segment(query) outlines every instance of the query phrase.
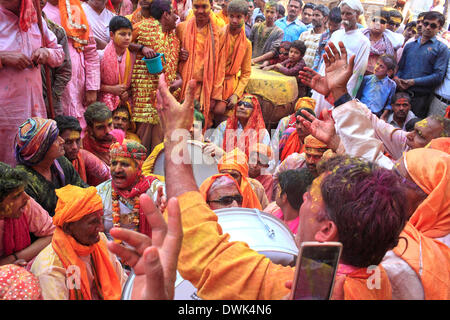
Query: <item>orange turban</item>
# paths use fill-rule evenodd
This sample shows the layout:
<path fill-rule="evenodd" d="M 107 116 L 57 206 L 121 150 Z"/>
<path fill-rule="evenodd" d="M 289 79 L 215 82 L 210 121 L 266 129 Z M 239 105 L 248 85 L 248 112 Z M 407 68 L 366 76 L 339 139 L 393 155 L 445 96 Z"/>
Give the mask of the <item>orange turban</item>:
<path fill-rule="evenodd" d="M 306 108 L 310 109 L 314 111 L 316 103 L 315 99 L 308 97 L 301 97 L 303 98 L 299 98 L 294 108 L 295 110 L 296 111 L 300 109 L 301 108 Z"/>
<path fill-rule="evenodd" d="M 219 172 L 224 169 L 227 170 L 236 170 L 244 177 L 248 177 L 248 159 L 245 153 L 243 153 L 240 149 L 236 148 L 231 151 L 232 152 L 225 153 L 219 162 L 218 167 Z"/>
<path fill-rule="evenodd" d="M 219 173 L 222 170 L 234 170 L 238 171 L 241 175 L 241 182 L 240 186 L 242 193 L 243 198 L 243 202 L 242 207 L 251 208 L 256 208 L 262 210 L 261 204 L 249 181 L 247 180 L 249 167 L 248 166 L 248 160 L 246 155 L 240 149 L 236 148 L 232 151 L 227 153 L 221 158 L 219 162 L 218 167 Z"/>
<path fill-rule="evenodd" d="M 431 142 L 424 148 L 429 148 L 438 150 L 448 153 L 446 154 L 450 154 L 450 137 L 440 137 L 442 138 L 438 138 L 431 140 Z"/>
<path fill-rule="evenodd" d="M 305 145 L 305 151 L 306 151 L 310 154 L 319 155 L 323 155 L 322 151 L 317 149 L 327 149 L 327 145 L 313 136 L 312 135 L 308 135 L 305 139 L 304 141 Z"/>
<path fill-rule="evenodd" d="M 62 230 L 61 226 L 65 223 L 77 221 L 87 215 L 103 209 L 101 197 L 98 195 L 95 187 L 83 188 L 71 185 L 55 190 L 58 197 L 58 201 L 53 222 L 57 227 L 53 235 L 52 242 L 52 247 L 65 269 L 75 265 L 80 269 L 80 283 L 69 289 L 69 294 L 70 300 L 92 300 L 92 294 L 85 263 L 79 257 L 84 256 L 91 255 L 93 267 L 96 271 L 96 281 L 98 284 L 98 291 L 101 297 L 105 300 L 119 300 L 121 296 L 121 286 L 119 278 L 111 261 L 110 254 L 106 245 L 106 241 L 101 240 L 90 246 L 85 246 L 77 242 L 77 240 Z"/>
<path fill-rule="evenodd" d="M 450 178 L 450 157 L 447 153 L 437 150 L 425 148 L 419 148 L 407 152 L 404 156 L 404 160 L 408 172 L 414 181 L 428 196 L 418 207 L 409 220 L 414 226 L 418 230 L 428 237 L 433 238 L 437 238 L 445 236 L 450 233 L 450 185 L 448 182 Z"/>
<path fill-rule="evenodd" d="M 65 187 L 55 190 L 58 200 L 53 219 L 53 224 L 58 227 L 60 227 L 65 223 L 77 221 L 84 217 L 86 215 L 103 209 L 102 198 L 97 194 L 97 190 L 95 187 L 83 188 L 71 185 L 66 185 Z"/>
<path fill-rule="evenodd" d="M 207 201 L 209 190 L 210 192 L 211 187 L 216 180 L 217 179 L 224 176 L 229 178 L 230 179 L 235 183 L 238 190 L 242 196 L 242 192 L 236 180 L 232 178 L 229 174 L 216 174 L 210 177 L 209 177 L 200 185 L 199 190 L 205 200 L 206 201 Z"/>

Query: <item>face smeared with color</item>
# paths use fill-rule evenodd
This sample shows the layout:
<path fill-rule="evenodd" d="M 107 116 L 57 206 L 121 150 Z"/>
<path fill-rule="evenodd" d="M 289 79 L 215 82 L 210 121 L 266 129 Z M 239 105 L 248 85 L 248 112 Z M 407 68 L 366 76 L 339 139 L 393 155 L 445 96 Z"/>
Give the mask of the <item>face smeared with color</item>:
<path fill-rule="evenodd" d="M 211 209 L 212 210 L 235 207 L 241 207 L 243 202 L 239 203 L 235 200 L 230 200 L 226 197 L 239 197 L 240 195 L 239 191 L 236 185 L 234 184 L 229 184 L 224 186 L 220 188 L 214 189 L 208 196 L 208 203 Z M 221 199 L 223 202 L 216 201 Z"/>
<path fill-rule="evenodd" d="M 205 22 L 209 20 L 210 10 L 211 12 L 211 6 L 209 0 L 194 0 L 193 3 L 193 11 L 195 16 L 197 20 L 197 22 Z"/>
<path fill-rule="evenodd" d="M 248 120 L 250 117 L 252 113 L 254 108 L 252 103 L 251 99 L 244 98 L 237 104 L 236 111 L 236 117 L 239 119 L 243 119 Z"/>
<path fill-rule="evenodd" d="M 107 143 L 113 141 L 113 136 L 109 134 L 112 129 L 113 131 L 113 125 L 112 118 L 111 118 L 101 122 L 94 122 L 92 127 L 91 129 L 88 125 L 88 129 L 93 137 L 93 138 L 99 142 Z"/>
<path fill-rule="evenodd" d="M 307 241 L 316 241 L 315 237 L 318 231 L 320 230 L 321 222 L 318 220 L 319 214 L 322 210 L 325 210 L 325 206 L 322 197 L 320 186 L 324 177 L 324 173 L 322 175 L 315 179 L 312 184 L 310 190 L 306 192 L 303 196 L 303 203 L 300 208 L 299 215 L 299 224 L 298 231 L 296 235 L 296 243 L 298 247 L 302 242 Z"/>
<path fill-rule="evenodd" d="M 239 171 L 230 169 L 223 169 L 219 171 L 221 172 L 220 173 L 228 174 L 237 181 L 238 185 L 241 185 L 241 182 L 242 176 Z"/>
<path fill-rule="evenodd" d="M 122 157 L 116 157 L 111 160 L 111 173 L 112 179 L 115 185 L 118 189 L 129 190 L 136 184 L 141 173 L 141 171 L 137 164 L 133 159 Z"/>
<path fill-rule="evenodd" d="M 394 114 L 396 118 L 401 119 L 406 119 L 406 118 L 411 107 L 409 100 L 405 98 L 398 98 L 392 105 L 392 109 Z"/>
<path fill-rule="evenodd" d="M 274 6 L 267 5 L 265 6 L 264 15 L 266 19 L 266 25 L 272 26 L 274 23 L 277 19 L 277 14 L 276 7 Z"/>
<path fill-rule="evenodd" d="M 229 22 L 230 26 L 230 30 L 234 31 L 237 30 L 241 29 L 245 22 L 245 15 L 241 13 L 233 12 L 228 12 Z"/>
<path fill-rule="evenodd" d="M 100 241 L 100 237 L 99 232 L 104 232 L 103 217 L 103 210 L 100 210 L 86 215 L 77 221 L 65 224 L 63 227 L 64 232 L 70 235 L 79 243 L 85 246 L 90 246 L 95 244 Z"/>
<path fill-rule="evenodd" d="M 19 218 L 24 212 L 27 203 L 30 197 L 24 192 L 24 187 L 22 186 L 8 194 L 2 202 L 0 202 L 0 220 L 6 218 Z"/>
<path fill-rule="evenodd" d="M 64 131 L 61 135 L 65 142 L 64 141 L 64 146 L 65 156 L 71 161 L 75 160 L 76 159 L 81 146 L 81 136 L 79 131 L 73 130 L 64 130 Z"/>
<path fill-rule="evenodd" d="M 124 49 L 128 48 L 131 42 L 132 38 L 132 30 L 128 28 L 121 28 L 115 32 L 114 33 L 110 32 L 110 36 L 113 40 L 115 45 L 120 48 Z"/>
<path fill-rule="evenodd" d="M 323 153 L 328 149 L 324 148 L 313 148 L 307 147 L 305 148 L 306 162 L 307 166 L 310 171 L 313 175 L 317 176 L 317 164 L 321 159 L 323 155 Z"/>
<path fill-rule="evenodd" d="M 425 147 L 432 139 L 440 137 L 443 129 L 442 124 L 437 121 L 430 118 L 426 118 L 416 123 L 413 131 L 409 132 L 407 135 L 407 140 L 406 144 L 412 149 Z"/>
<path fill-rule="evenodd" d="M 123 111 L 118 111 L 113 114 L 113 119 L 112 117 L 113 125 L 114 129 L 120 129 L 124 131 L 126 133 L 129 128 L 130 122 L 129 115 L 127 112 Z"/>

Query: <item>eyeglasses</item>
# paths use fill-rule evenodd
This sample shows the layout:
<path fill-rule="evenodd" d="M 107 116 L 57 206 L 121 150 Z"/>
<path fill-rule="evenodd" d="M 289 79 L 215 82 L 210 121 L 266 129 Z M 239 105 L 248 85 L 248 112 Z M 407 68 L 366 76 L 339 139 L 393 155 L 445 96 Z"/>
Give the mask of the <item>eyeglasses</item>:
<path fill-rule="evenodd" d="M 388 23 L 388 24 L 392 26 L 398 27 L 401 25 L 399 23 L 395 23 L 391 21 Z"/>
<path fill-rule="evenodd" d="M 209 200 L 208 202 L 220 203 L 221 204 L 226 205 L 230 205 L 235 201 L 240 205 L 242 205 L 243 199 L 244 198 L 240 195 L 235 195 L 233 196 L 225 196 L 215 200 Z"/>
<path fill-rule="evenodd" d="M 423 22 L 421 23 L 425 26 L 423 27 L 427 27 L 429 26 L 433 29 L 439 28 L 437 27 L 439 26 L 435 23 L 430 23 L 426 21 L 427 22 Z"/>
<path fill-rule="evenodd" d="M 387 21 L 383 19 L 378 19 L 374 18 L 373 20 L 372 18 L 372 22 L 380 22 L 380 24 L 384 24 L 383 25 L 387 23 Z"/>
<path fill-rule="evenodd" d="M 242 105 L 246 108 L 253 109 L 253 105 L 250 103 L 245 101 L 241 101 L 236 105 L 240 106 L 238 105 Z"/>

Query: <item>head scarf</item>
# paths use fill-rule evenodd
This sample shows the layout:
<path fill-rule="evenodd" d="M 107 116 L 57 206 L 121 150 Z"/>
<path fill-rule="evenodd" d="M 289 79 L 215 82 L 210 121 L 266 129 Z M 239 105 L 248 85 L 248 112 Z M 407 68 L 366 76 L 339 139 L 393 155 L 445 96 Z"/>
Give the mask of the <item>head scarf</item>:
<path fill-rule="evenodd" d="M 19 26 L 21 30 L 21 31 L 26 32 L 28 31 L 33 23 L 37 23 L 37 14 L 33 4 L 33 0 L 21 0 L 21 4 L 19 22 Z"/>
<path fill-rule="evenodd" d="M 19 266 L 12 264 L 9 264 L 0 266 L 0 300 L 43 300 L 40 284 L 38 278 L 34 274 Z"/>
<path fill-rule="evenodd" d="M 32 166 L 41 162 L 44 158 L 47 152 L 58 136 L 59 132 L 56 122 L 50 119 L 45 119 L 35 117 L 37 118 L 30 118 L 20 126 L 15 139 L 15 152 L 16 160 L 19 164 L 23 164 L 27 166 Z"/>
<path fill-rule="evenodd" d="M 344 0 L 339 4 L 339 8 L 341 8 L 344 4 L 348 6 L 352 9 L 358 11 L 360 15 L 364 14 L 364 9 L 360 1 L 358 0 Z"/>
<path fill-rule="evenodd" d="M 89 34 L 89 25 L 88 21 L 81 4 L 80 0 L 59 0 L 59 7 L 61 19 L 61 25 L 65 30 L 68 38 L 72 39 L 74 48 L 79 52 L 83 51 L 85 46 L 88 44 Z"/>
<path fill-rule="evenodd" d="M 219 161 L 218 168 L 219 172 L 222 170 L 234 170 L 238 171 L 241 175 L 241 182 L 240 186 L 242 193 L 243 198 L 243 202 L 242 207 L 262 209 L 260 202 L 250 183 L 247 178 L 248 176 L 248 159 L 246 155 L 240 149 L 236 148 L 234 150 L 225 154 Z"/>
<path fill-rule="evenodd" d="M 318 155 L 322 156 L 323 154 L 324 153 L 318 150 L 319 149 L 326 149 L 328 148 L 326 144 L 321 141 L 317 139 L 313 136 L 312 135 L 308 135 L 305 139 L 305 150 L 310 154 Z"/>
<path fill-rule="evenodd" d="M 206 202 L 208 199 L 208 195 L 211 190 L 211 188 L 216 180 L 221 177 L 226 177 L 230 179 L 230 180 L 234 182 L 238 190 L 241 195 L 243 194 L 240 187 L 235 179 L 234 179 L 228 174 L 221 174 L 219 173 L 207 178 L 204 182 L 200 185 L 199 190 Z"/>
<path fill-rule="evenodd" d="M 308 97 L 301 97 L 303 98 L 299 98 L 294 108 L 296 113 L 297 109 L 303 108 L 307 108 L 312 110 L 313 111 L 314 111 L 316 103 L 316 100 L 312 98 Z M 293 114 L 295 115 L 295 113 Z"/>
<path fill-rule="evenodd" d="M 418 207 L 409 220 L 418 231 L 422 232 L 425 236 L 433 238 L 443 237 L 450 233 L 450 185 L 448 182 L 450 178 L 450 156 L 442 151 L 425 148 L 418 148 L 407 152 L 404 156 L 404 161 L 408 172 L 414 181 L 428 196 Z"/>
<path fill-rule="evenodd" d="M 429 148 L 439 150 L 444 152 L 448 154 L 450 154 L 450 137 L 441 137 L 431 140 L 431 142 L 424 148 Z"/>
<path fill-rule="evenodd" d="M 92 300 L 92 296 L 85 263 L 79 257 L 84 256 L 91 255 L 96 278 L 94 283 L 98 283 L 97 291 L 104 300 L 118 300 L 121 296 L 121 284 L 110 258 L 110 254 L 107 248 L 106 243 L 103 239 L 91 246 L 85 246 L 79 243 L 71 236 L 67 234 L 62 230 L 62 226 L 66 223 L 78 221 L 82 218 L 87 215 L 103 209 L 102 200 L 95 187 L 83 188 L 71 185 L 66 185 L 65 187 L 55 190 L 58 197 L 58 201 L 53 219 L 53 223 L 57 226 L 52 239 L 52 247 L 66 269 L 75 265 L 80 269 L 80 281 L 78 286 L 76 282 L 71 290 L 69 289 L 70 300 Z"/>
<path fill-rule="evenodd" d="M 266 128 L 258 99 L 254 95 L 248 94 L 244 94 L 242 98 L 239 101 L 247 102 L 253 105 L 253 110 L 242 133 L 239 138 L 236 135 L 236 131 L 238 127 L 238 120 L 236 116 L 236 112 L 237 106 L 234 110 L 233 115 L 228 118 L 226 124 L 226 129 L 224 135 L 222 148 L 227 152 L 237 147 L 244 151 L 247 156 L 249 155 L 249 145 L 260 142 L 263 137 L 260 135 L 264 134 L 260 131 Z M 257 136 L 248 136 L 252 132 Z M 234 142 L 232 144 L 228 141 Z"/>
<path fill-rule="evenodd" d="M 110 147 L 110 151 L 111 159 L 118 157 L 122 157 L 129 158 L 135 160 L 138 164 L 140 168 L 147 157 L 147 149 L 141 144 L 134 140 L 124 139 L 121 143 L 117 142 L 113 143 Z"/>

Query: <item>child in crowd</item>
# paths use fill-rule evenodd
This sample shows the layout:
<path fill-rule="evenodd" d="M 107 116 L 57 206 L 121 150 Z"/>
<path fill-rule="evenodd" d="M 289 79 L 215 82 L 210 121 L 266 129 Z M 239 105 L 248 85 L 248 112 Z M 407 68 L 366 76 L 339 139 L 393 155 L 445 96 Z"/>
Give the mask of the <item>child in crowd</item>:
<path fill-rule="evenodd" d="M 275 70 L 285 75 L 290 76 L 297 76 L 301 70 L 306 66 L 305 61 L 302 59 L 306 51 L 306 46 L 303 41 L 299 40 L 294 40 L 291 44 L 289 51 L 289 58 L 281 63 L 265 67 L 264 70 Z M 297 77 L 298 89 L 298 98 L 305 96 L 307 93 L 307 87 L 301 83 L 298 77 Z"/>
<path fill-rule="evenodd" d="M 101 76 L 100 101 L 106 104 L 111 111 L 115 109 L 120 105 L 128 105 L 131 97 L 130 90 L 132 70 L 136 58 L 134 54 L 130 52 L 128 48 L 131 42 L 132 36 L 132 24 L 128 19 L 122 16 L 116 16 L 111 19 L 109 26 L 111 40 L 105 48 L 103 57 L 100 62 Z"/>
<path fill-rule="evenodd" d="M 374 74 L 368 75 L 364 77 L 356 97 L 368 107 L 375 114 L 379 117 L 386 117 L 390 110 L 392 110 L 391 105 L 391 100 L 396 91 L 396 83 L 390 78 L 394 73 L 396 69 L 396 62 L 394 57 L 390 55 L 384 54 L 378 58 L 374 68 Z"/>
<path fill-rule="evenodd" d="M 277 51 L 276 56 L 271 59 L 265 61 L 261 64 L 260 68 L 263 69 L 268 66 L 278 64 L 276 63 L 281 63 L 286 60 L 287 60 L 289 56 L 289 52 L 291 44 L 291 42 L 289 41 L 282 41 L 279 46 Z"/>

